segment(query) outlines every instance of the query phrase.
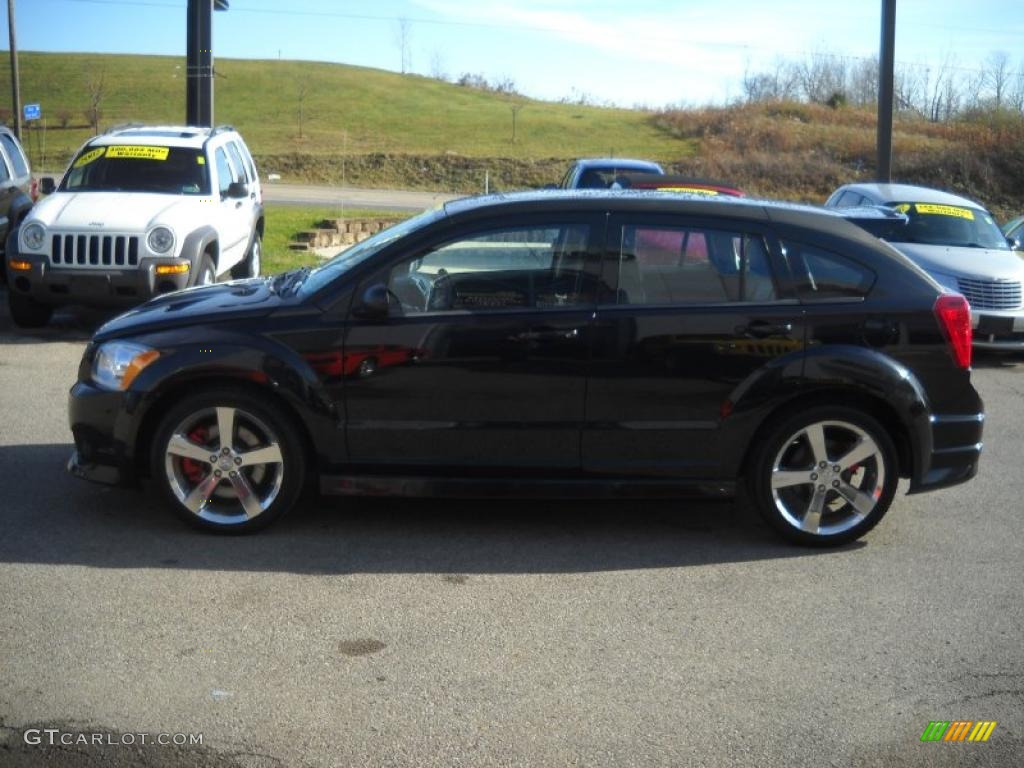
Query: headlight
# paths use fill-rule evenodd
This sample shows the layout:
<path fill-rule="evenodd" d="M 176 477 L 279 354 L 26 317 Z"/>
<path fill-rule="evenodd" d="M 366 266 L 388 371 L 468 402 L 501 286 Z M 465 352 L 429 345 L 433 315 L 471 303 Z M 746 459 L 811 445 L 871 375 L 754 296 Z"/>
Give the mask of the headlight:
<path fill-rule="evenodd" d="M 45 231 L 42 225 L 32 222 L 23 227 L 21 237 L 23 245 L 30 250 L 39 250 L 43 246 L 45 239 Z"/>
<path fill-rule="evenodd" d="M 103 344 L 98 349 L 93 362 L 92 379 L 100 387 L 114 391 L 127 389 L 140 372 L 159 357 L 158 351 L 139 344 L 115 341 Z"/>
<path fill-rule="evenodd" d="M 150 250 L 155 253 L 162 254 L 171 250 L 174 245 L 174 234 L 169 228 L 160 226 L 155 228 L 149 233 L 147 241 Z"/>

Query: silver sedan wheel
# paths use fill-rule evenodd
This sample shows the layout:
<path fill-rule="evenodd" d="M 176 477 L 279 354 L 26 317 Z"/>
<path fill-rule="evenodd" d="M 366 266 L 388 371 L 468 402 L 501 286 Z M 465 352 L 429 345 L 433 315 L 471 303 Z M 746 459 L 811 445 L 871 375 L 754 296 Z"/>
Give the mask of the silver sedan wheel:
<path fill-rule="evenodd" d="M 784 520 L 796 529 L 812 535 L 829 536 L 843 533 L 857 526 L 874 511 L 883 493 L 887 469 L 883 452 L 870 434 L 860 427 L 844 421 L 819 421 L 800 429 L 785 442 L 774 458 L 770 483 L 774 504 Z"/>
<path fill-rule="evenodd" d="M 232 407 L 214 407 L 191 414 L 175 427 L 165 448 L 165 471 L 169 487 L 179 503 L 200 519 L 223 526 L 244 523 L 264 513 L 277 499 L 283 482 L 285 467 L 279 438 L 265 423 L 247 411 Z"/>

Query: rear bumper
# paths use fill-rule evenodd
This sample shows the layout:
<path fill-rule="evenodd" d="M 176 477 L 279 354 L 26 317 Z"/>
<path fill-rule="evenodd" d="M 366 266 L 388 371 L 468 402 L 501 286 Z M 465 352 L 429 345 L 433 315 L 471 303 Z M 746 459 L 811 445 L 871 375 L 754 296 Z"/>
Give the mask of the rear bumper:
<path fill-rule="evenodd" d="M 931 451 L 921 464 L 921 470 L 912 478 L 909 493 L 918 493 L 951 486 L 966 482 L 976 475 L 983 446 L 982 437 L 984 421 L 984 412 L 962 415 L 932 415 L 929 420 L 931 429 Z"/>
<path fill-rule="evenodd" d="M 143 302 L 154 296 L 182 289 L 188 286 L 192 278 L 190 260 L 180 258 L 141 258 L 138 267 L 105 269 L 53 267 L 44 257 L 19 255 L 17 259 L 31 262 L 31 270 L 12 270 L 6 257 L 4 263 L 9 289 L 14 293 L 26 295 L 41 303 L 54 306 L 69 304 L 100 306 L 132 306 Z M 188 271 L 180 274 L 156 275 L 157 265 L 188 266 Z"/>

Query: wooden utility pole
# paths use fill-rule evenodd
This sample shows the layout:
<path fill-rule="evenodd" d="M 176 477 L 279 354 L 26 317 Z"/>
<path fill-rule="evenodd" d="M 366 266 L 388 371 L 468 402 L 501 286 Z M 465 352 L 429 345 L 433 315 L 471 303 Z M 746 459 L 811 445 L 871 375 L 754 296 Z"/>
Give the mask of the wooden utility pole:
<path fill-rule="evenodd" d="M 20 78 L 18 64 L 15 21 L 15 0 L 8 0 L 8 9 L 9 31 L 13 105 L 14 131 L 19 141 L 22 137 L 22 123 L 20 89 Z"/>
<path fill-rule="evenodd" d="M 882 16 L 879 67 L 878 111 L 877 128 L 877 181 L 887 183 L 891 181 L 894 84 L 895 13 L 896 0 L 882 0 Z"/>

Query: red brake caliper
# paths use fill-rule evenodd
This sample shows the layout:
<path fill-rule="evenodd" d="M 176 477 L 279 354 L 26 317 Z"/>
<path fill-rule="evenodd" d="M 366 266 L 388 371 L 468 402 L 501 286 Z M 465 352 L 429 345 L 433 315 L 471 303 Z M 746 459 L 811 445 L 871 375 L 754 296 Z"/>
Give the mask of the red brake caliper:
<path fill-rule="evenodd" d="M 207 473 L 204 464 L 188 458 L 182 458 L 182 471 L 191 483 L 198 484 L 203 480 Z M 188 438 L 193 442 L 200 445 L 206 445 L 208 438 L 208 431 L 206 427 L 201 426 L 196 428 L 188 434 Z"/>

